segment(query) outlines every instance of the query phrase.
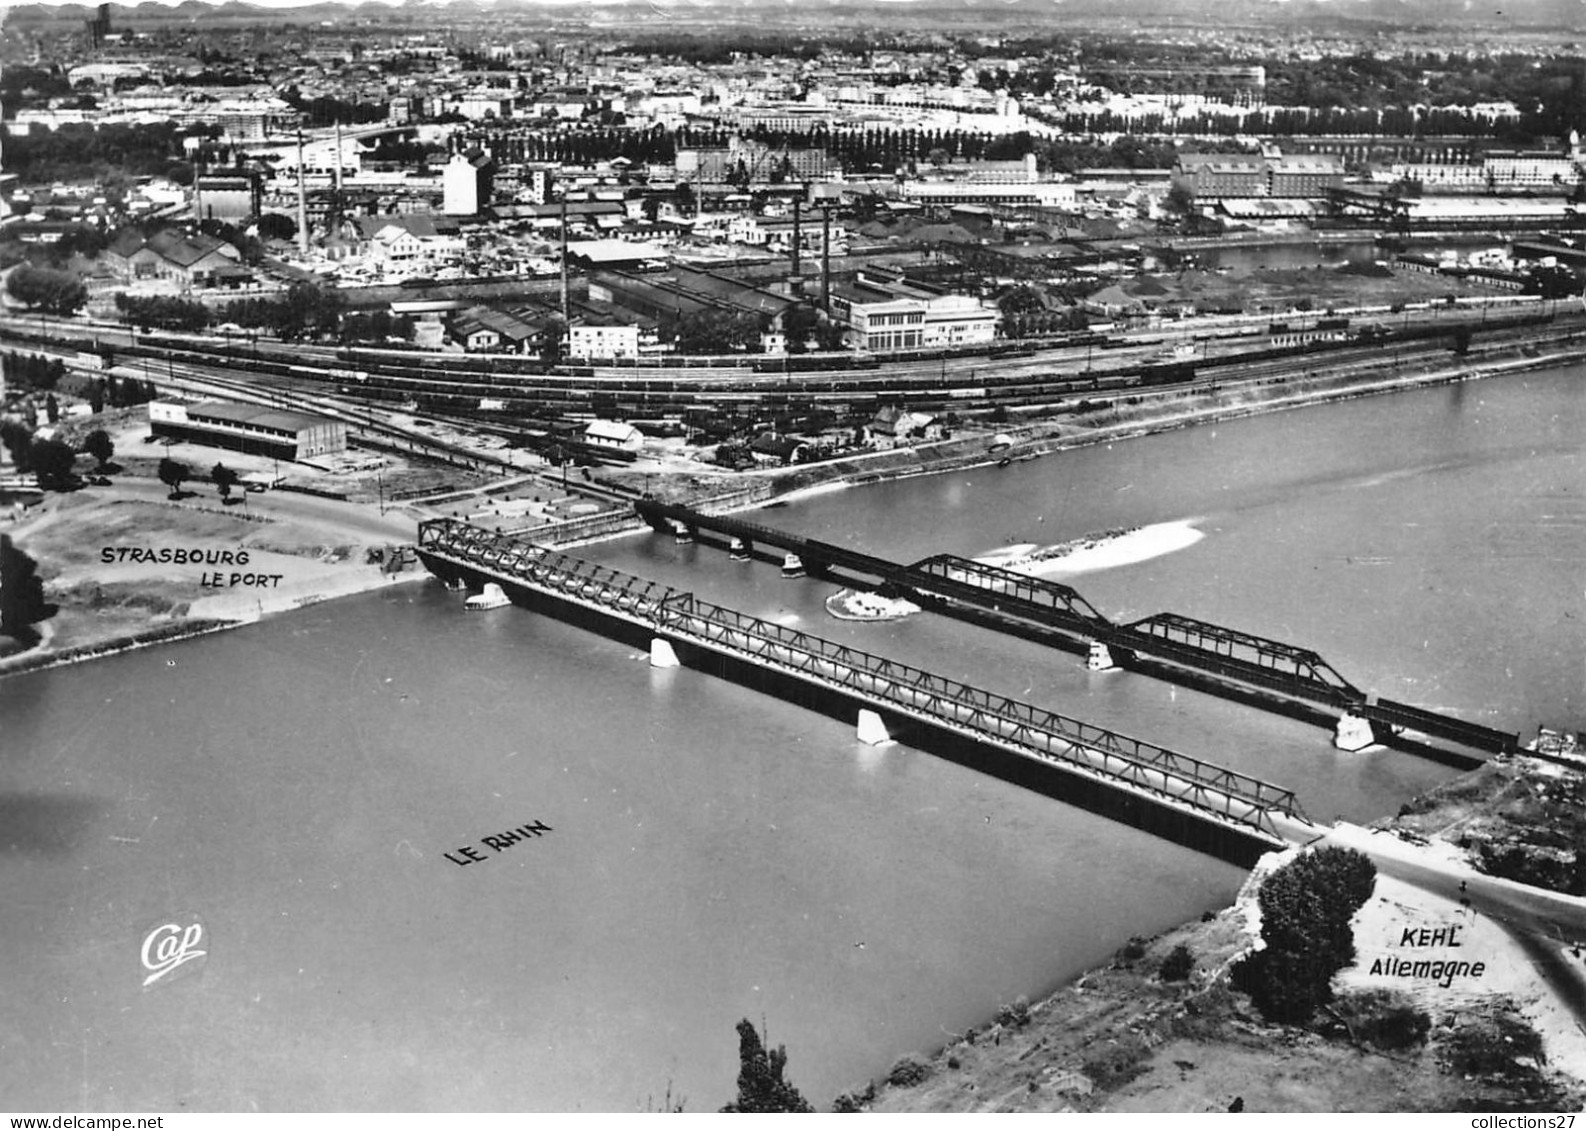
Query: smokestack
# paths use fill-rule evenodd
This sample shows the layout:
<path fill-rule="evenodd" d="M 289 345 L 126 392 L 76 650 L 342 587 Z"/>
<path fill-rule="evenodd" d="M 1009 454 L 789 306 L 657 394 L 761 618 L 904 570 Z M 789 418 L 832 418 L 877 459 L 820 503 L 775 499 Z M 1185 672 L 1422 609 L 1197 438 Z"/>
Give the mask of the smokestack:
<path fill-rule="evenodd" d="M 794 215 L 793 238 L 791 272 L 795 292 L 797 292 L 800 272 L 801 228 L 801 206 L 803 201 L 799 198 L 795 198 L 793 203 L 794 207 Z"/>
<path fill-rule="evenodd" d="M 565 186 L 561 199 L 560 215 L 561 223 L 561 286 L 560 290 L 561 308 L 564 326 L 570 322 L 569 310 L 568 253 L 567 196 Z"/>
<path fill-rule="evenodd" d="M 822 209 L 823 215 L 822 272 L 821 285 L 821 305 L 823 309 L 829 312 L 830 308 L 830 252 L 831 230 L 831 211 L 829 205 L 824 205 Z"/>
<path fill-rule="evenodd" d="M 306 213 L 306 193 L 304 175 L 304 142 L 300 125 L 297 132 L 298 166 L 298 220 L 300 252 L 306 257 L 309 249 L 309 238 Z"/>
<path fill-rule="evenodd" d="M 342 188 L 343 165 L 342 148 L 342 133 L 341 124 L 338 119 L 335 128 L 336 156 L 334 170 L 334 187 L 339 201 Z"/>

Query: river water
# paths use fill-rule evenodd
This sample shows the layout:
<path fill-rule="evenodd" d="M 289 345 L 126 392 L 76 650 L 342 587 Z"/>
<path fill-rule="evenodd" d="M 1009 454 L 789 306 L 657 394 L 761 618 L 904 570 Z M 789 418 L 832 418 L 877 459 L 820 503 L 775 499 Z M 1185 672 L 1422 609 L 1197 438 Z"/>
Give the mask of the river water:
<path fill-rule="evenodd" d="M 720 1106 L 734 1091 L 737 1019 L 760 1021 L 790 1052 L 789 1075 L 816 1104 L 992 1015 L 999 1003 L 1046 991 L 1124 943 L 1228 902 L 1242 874 L 1215 860 L 900 746 L 861 747 L 849 726 L 688 670 L 653 671 L 636 651 L 521 609 L 462 615 L 457 596 L 418 582 L 189 642 L 0 681 L 0 984 L 0 1106 L 41 1110 L 636 1109 L 671 1088 L 694 1110 Z M 1135 564 L 1062 578 L 1115 619 L 1171 610 L 1317 650 L 1363 689 L 1511 730 L 1581 719 L 1583 704 L 1586 384 L 1574 369 L 1435 389 L 1198 428 L 1016 464 L 826 494 L 757 517 L 900 560 L 1067 540 L 1111 529 L 1189 522 L 1200 540 Z M 650 535 L 579 552 L 745 610 L 849 641 L 1294 787 L 1313 818 L 1382 816 L 1450 771 L 1392 751 L 1338 754 L 1323 731 L 1129 675 L 1086 673 L 1077 658 L 925 615 L 887 623 L 836 622 L 823 609 L 829 587 Z M 147 985 L 142 945 L 159 926 L 198 924 L 197 956 Z M 537 822 L 551 829 L 496 850 L 481 839 Z"/>

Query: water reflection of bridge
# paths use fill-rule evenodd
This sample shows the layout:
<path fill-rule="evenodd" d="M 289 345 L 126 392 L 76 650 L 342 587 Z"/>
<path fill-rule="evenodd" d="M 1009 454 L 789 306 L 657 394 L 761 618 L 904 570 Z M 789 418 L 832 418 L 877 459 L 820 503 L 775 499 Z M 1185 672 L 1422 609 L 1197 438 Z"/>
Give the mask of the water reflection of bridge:
<path fill-rule="evenodd" d="M 1263 780 L 921 669 L 704 601 L 689 593 L 454 520 L 438 519 L 420 524 L 419 554 L 435 575 L 479 584 L 493 580 L 518 599 L 636 641 L 648 638 L 655 666 L 670 666 L 684 660 L 810 706 L 859 713 L 860 737 L 877 742 L 893 733 L 971 765 L 1024 782 L 1035 768 L 1060 780 L 1039 785 L 1072 800 L 1197 847 L 1240 859 L 1285 843 L 1278 827 L 1305 820 L 1293 792 Z"/>
<path fill-rule="evenodd" d="M 1075 590 L 1065 585 L 952 555 L 939 555 L 908 565 L 727 516 L 707 515 L 685 507 L 646 500 L 638 504 L 639 512 L 652 527 L 691 539 L 706 530 L 730 539 L 741 554 L 752 554 L 757 546 L 770 546 L 797 556 L 805 572 L 819 576 L 842 570 L 845 581 L 918 600 L 947 615 L 1052 643 L 1088 647 L 1099 666 L 1148 667 L 1151 674 L 1190 685 L 1237 693 L 1263 705 L 1297 705 L 1336 721 L 1338 745 L 1357 749 L 1380 739 L 1398 739 L 1406 730 L 1488 754 L 1518 750 L 1518 736 L 1409 705 L 1370 697 L 1312 651 L 1173 613 L 1162 613 L 1128 624 L 1113 624 Z M 1437 750 L 1413 741 L 1405 744 L 1454 760 L 1472 763 L 1478 759 L 1462 752 Z"/>

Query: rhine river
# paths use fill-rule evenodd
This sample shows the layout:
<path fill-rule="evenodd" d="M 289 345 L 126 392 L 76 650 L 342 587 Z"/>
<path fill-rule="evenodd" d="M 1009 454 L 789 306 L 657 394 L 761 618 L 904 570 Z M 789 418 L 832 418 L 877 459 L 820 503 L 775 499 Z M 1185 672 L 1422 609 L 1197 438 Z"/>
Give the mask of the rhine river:
<path fill-rule="evenodd" d="M 861 747 L 852 727 L 688 670 L 653 671 L 634 650 L 515 608 L 464 616 L 458 596 L 426 582 L 319 606 L 236 631 L 0 682 L 0 1106 L 21 1110 L 628 1109 L 681 1093 L 691 1111 L 719 1107 L 734 1094 L 737 1020 L 747 1016 L 790 1050 L 789 1076 L 816 1105 L 992 1016 L 999 1004 L 1048 991 L 1125 943 L 1228 903 L 1243 878 L 1234 867 L 901 746 Z M 1586 383 L 1571 369 L 1428 390 L 1213 425 L 1015 464 L 820 495 L 756 517 L 901 560 L 1063 541 L 1112 529 L 1178 524 L 1183 548 L 1132 564 L 1062 578 L 1115 620 L 1169 610 L 1315 649 L 1361 688 L 1527 735 L 1540 723 L 1578 725 L 1585 714 Z M 1079 658 L 926 615 L 888 623 L 836 622 L 823 609 L 828 586 L 645 535 L 577 552 L 747 611 L 852 642 L 1293 787 L 1314 819 L 1382 817 L 1451 771 L 1397 752 L 1337 753 L 1325 731 L 1123 673 L 1087 674 Z M 202 924 L 201 955 L 144 987 L 143 940 L 163 924 Z M 552 831 L 497 852 L 481 839 L 535 822 Z"/>

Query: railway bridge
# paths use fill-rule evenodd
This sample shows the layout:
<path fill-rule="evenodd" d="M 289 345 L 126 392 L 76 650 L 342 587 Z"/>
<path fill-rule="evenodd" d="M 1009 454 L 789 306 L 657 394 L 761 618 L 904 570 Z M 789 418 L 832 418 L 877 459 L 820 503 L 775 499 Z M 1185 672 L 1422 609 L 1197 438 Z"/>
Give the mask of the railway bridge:
<path fill-rule="evenodd" d="M 771 546 L 793 557 L 802 571 L 817 576 L 842 576 L 843 583 L 909 597 L 941 613 L 1000 630 L 1086 651 L 1094 671 L 1117 666 L 1143 668 L 1162 678 L 1237 695 L 1264 706 L 1297 705 L 1333 720 L 1336 746 L 1356 751 L 1383 739 L 1401 740 L 1406 746 L 1469 766 L 1482 757 L 1426 745 L 1405 732 L 1487 754 L 1518 751 L 1519 736 L 1410 705 L 1376 698 L 1354 685 L 1316 652 L 1178 614 L 1160 613 L 1129 624 L 1113 623 L 1070 586 L 952 555 L 936 555 L 908 565 L 725 515 L 709 515 L 692 508 L 645 499 L 635 505 L 651 527 L 689 541 L 708 531 L 724 538 L 739 557 L 753 555 L 757 546 Z"/>
<path fill-rule="evenodd" d="M 1189 755 L 1068 717 L 1042 707 L 699 599 L 692 594 L 451 518 L 421 522 L 417 552 L 431 572 L 447 580 L 498 584 L 516 600 L 635 643 L 648 641 L 652 667 L 676 667 L 685 662 L 818 709 L 856 719 L 860 740 L 879 744 L 900 733 L 910 743 L 1124 820 L 1191 846 L 1242 862 L 1286 843 L 1282 830 L 1307 821 L 1292 790 Z"/>

